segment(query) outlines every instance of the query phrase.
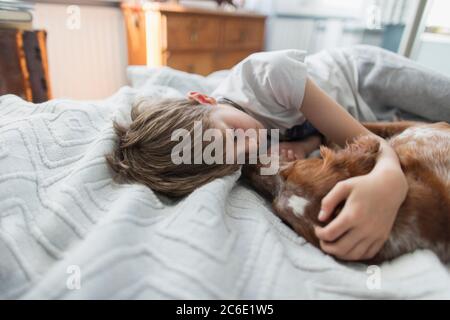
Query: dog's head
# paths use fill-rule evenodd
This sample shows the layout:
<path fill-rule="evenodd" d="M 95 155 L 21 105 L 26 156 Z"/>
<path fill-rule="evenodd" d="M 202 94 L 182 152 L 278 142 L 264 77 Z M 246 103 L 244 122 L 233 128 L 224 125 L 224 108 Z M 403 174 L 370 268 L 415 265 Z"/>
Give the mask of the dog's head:
<path fill-rule="evenodd" d="M 375 165 L 379 150 L 379 143 L 376 139 L 369 137 L 361 137 L 343 149 L 335 151 L 326 147 L 321 147 L 321 158 L 298 160 L 292 163 L 279 173 L 285 182 L 283 191 L 274 203 L 274 207 L 278 214 L 293 227 L 293 229 L 307 240 L 318 246 L 318 242 L 313 229 L 314 225 L 323 225 L 317 218 L 320 210 L 322 198 L 340 181 L 356 176 L 364 175 L 370 172 Z M 333 215 L 337 215 L 343 205 L 342 203 Z"/>
<path fill-rule="evenodd" d="M 305 196 L 314 195 L 318 195 L 322 197 L 330 191 L 337 182 L 356 176 L 364 175 L 370 172 L 375 165 L 379 150 L 379 142 L 373 138 L 364 136 L 347 145 L 346 148 L 336 151 L 324 146 L 321 147 L 320 152 L 321 158 L 298 160 L 280 172 L 281 176 L 288 182 L 297 186 Z"/>

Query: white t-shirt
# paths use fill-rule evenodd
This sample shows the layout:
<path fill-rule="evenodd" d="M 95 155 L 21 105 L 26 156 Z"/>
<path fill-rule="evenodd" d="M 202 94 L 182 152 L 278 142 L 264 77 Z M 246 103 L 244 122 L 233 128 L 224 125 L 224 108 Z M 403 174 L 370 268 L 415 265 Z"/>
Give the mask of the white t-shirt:
<path fill-rule="evenodd" d="M 218 100 L 225 98 L 240 106 L 244 111 L 259 121 L 268 129 L 280 129 L 281 134 L 285 134 L 286 130 L 304 123 L 305 119 L 300 110 L 304 95 L 307 76 L 307 70 L 305 62 L 306 52 L 298 50 L 283 50 L 277 51 L 256 53 L 251 55 L 235 66 L 225 80 L 210 94 Z"/>

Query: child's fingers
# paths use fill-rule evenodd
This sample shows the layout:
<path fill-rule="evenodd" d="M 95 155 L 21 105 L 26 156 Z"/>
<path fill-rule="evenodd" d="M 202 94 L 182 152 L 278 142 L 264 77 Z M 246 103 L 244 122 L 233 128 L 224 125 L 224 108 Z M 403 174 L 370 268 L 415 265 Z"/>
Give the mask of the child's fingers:
<path fill-rule="evenodd" d="M 277 148 L 272 148 L 272 147 L 268 149 L 268 154 L 272 155 L 281 156 L 281 150 L 282 152 L 281 147 L 280 149 L 278 145 L 278 151 L 279 152 L 275 152 L 275 151 Z"/>
<path fill-rule="evenodd" d="M 287 153 L 287 157 L 289 161 L 293 161 L 295 160 L 295 156 L 293 151 L 292 149 L 288 149 Z"/>
<path fill-rule="evenodd" d="M 368 240 L 359 240 L 352 244 L 349 251 L 348 246 L 344 247 L 340 240 L 336 243 L 329 243 L 322 241 L 320 243 L 321 249 L 325 252 L 339 259 L 343 260 L 352 261 L 363 260 L 365 259 L 364 254 L 367 250 L 370 243 Z M 348 236 L 344 236 L 345 239 Z"/>
<path fill-rule="evenodd" d="M 326 226 L 322 228 L 317 226 L 315 228 L 315 232 L 317 237 L 322 240 L 329 242 L 335 241 L 347 232 L 353 227 L 352 222 L 348 215 L 341 213 L 332 221 Z"/>
<path fill-rule="evenodd" d="M 378 240 L 374 242 L 373 242 L 366 251 L 366 253 L 364 254 L 362 259 L 364 260 L 368 260 L 373 258 L 381 249 L 385 242 Z"/>
<path fill-rule="evenodd" d="M 329 242 L 321 240 L 320 243 L 322 250 L 326 252 L 339 258 L 343 258 L 357 246 L 363 239 L 364 235 L 359 234 L 357 230 L 353 229 L 334 242 Z"/>
<path fill-rule="evenodd" d="M 367 251 L 371 244 L 371 242 L 370 241 L 366 239 L 366 240 L 358 242 L 356 246 L 349 252 L 342 257 L 341 259 L 342 259 L 350 261 L 355 261 L 362 260 L 364 259 L 364 255 Z"/>
<path fill-rule="evenodd" d="M 336 184 L 334 188 L 322 199 L 321 208 L 318 218 L 321 221 L 327 221 L 331 216 L 334 211 L 338 205 L 348 197 L 352 189 L 352 184 L 347 181 L 342 181 Z"/>

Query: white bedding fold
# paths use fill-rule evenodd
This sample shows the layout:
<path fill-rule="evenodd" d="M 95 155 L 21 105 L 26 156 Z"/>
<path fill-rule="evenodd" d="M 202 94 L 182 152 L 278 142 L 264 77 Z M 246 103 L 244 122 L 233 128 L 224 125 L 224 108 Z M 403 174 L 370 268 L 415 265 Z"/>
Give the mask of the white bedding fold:
<path fill-rule="evenodd" d="M 450 298 L 450 281 L 449 268 L 441 264 L 432 252 L 420 251 L 381 266 L 381 288 L 375 289 L 366 283 L 372 279 L 365 266 L 354 264 L 341 264 L 307 244 L 276 217 L 261 198 L 246 187 L 236 182 L 239 174 L 214 181 L 177 203 L 159 197 L 146 187 L 134 184 L 118 185 L 112 181 L 112 173 L 106 165 L 103 155 L 114 149 L 115 138 L 110 119 L 122 115 L 124 122 L 138 91 L 123 87 L 117 94 L 107 100 L 94 102 L 76 102 L 65 100 L 55 100 L 35 106 L 9 94 L 0 98 L 0 298 L 64 299 L 163 298 L 238 298 L 276 299 L 321 298 Z M 160 87 L 154 90 L 148 86 L 146 94 L 157 97 L 169 93 Z M 81 273 L 80 289 L 74 279 L 78 269 Z"/>

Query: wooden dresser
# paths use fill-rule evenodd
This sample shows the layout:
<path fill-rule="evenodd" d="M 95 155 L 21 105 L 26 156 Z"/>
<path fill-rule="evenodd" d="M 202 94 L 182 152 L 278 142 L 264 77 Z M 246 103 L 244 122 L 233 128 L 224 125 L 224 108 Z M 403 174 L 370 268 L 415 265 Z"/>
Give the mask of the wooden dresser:
<path fill-rule="evenodd" d="M 51 98 L 46 43 L 47 32 L 43 30 L 22 30 L 16 29 L 0 28 L 0 95 L 7 94 L 14 94 L 19 96 L 26 100 L 37 103 L 44 102 Z"/>
<path fill-rule="evenodd" d="M 127 32 L 128 48 L 128 61 L 130 65 L 167 66 L 184 71 L 206 75 L 214 71 L 230 68 L 250 54 L 264 49 L 265 16 L 248 13 L 233 13 L 220 10 L 211 10 L 183 7 L 176 4 L 164 4 L 148 3 L 141 7 L 131 4 L 123 3 L 121 7 L 124 14 Z"/>

